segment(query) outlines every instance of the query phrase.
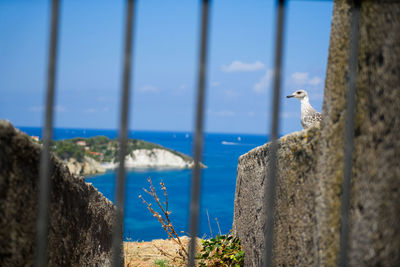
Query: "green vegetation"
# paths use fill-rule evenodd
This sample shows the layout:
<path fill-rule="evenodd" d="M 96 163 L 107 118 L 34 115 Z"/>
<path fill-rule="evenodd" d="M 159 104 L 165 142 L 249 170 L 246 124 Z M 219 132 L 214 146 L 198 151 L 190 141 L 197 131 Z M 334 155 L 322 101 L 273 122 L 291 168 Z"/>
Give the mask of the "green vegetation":
<path fill-rule="evenodd" d="M 165 267 L 171 267 L 174 266 L 170 264 L 168 260 L 162 259 L 157 259 L 154 261 L 154 265 L 156 266 Z"/>
<path fill-rule="evenodd" d="M 230 234 L 226 235 L 218 235 L 214 238 L 206 240 L 202 240 L 202 247 L 201 251 L 198 255 L 199 262 L 199 266 L 233 266 L 237 267 L 244 266 L 244 252 L 242 249 L 239 238 L 235 237 Z"/>
<path fill-rule="evenodd" d="M 52 142 L 51 149 L 58 157 L 64 160 L 68 160 L 70 158 L 74 158 L 79 162 L 83 162 L 85 156 L 90 157 L 100 162 L 118 162 L 118 153 L 119 143 L 117 139 L 110 139 L 104 136 L 95 136 L 97 137 L 85 138 L 77 138 L 55 141 Z M 146 149 L 150 150 L 156 148 L 166 150 L 176 155 L 181 157 L 185 160 L 190 160 L 192 159 L 188 156 L 176 151 L 168 149 L 160 145 L 136 139 L 129 139 L 127 143 L 127 155 L 131 153 L 133 150 L 142 149 Z"/>
<path fill-rule="evenodd" d="M 231 234 L 223 235 L 219 234 L 214 238 L 202 240 L 202 247 L 196 258 L 199 266 L 210 266 L 215 267 L 224 266 L 228 267 L 232 266 L 239 267 L 244 266 L 244 252 L 241 245 L 240 239 Z M 138 195 L 147 208 L 158 221 L 163 229 L 167 234 L 179 247 L 177 251 L 177 255 L 172 255 L 157 247 L 161 254 L 180 266 L 187 262 L 189 257 L 188 250 L 181 240 L 171 221 L 170 214 L 172 213 L 168 209 L 168 195 L 165 185 L 162 180 L 160 183 L 160 187 L 164 196 L 164 200 L 157 196 L 157 191 L 152 182 L 151 178 L 148 177 L 149 189 L 143 188 L 144 192 L 151 197 L 152 201 L 157 205 L 152 205 L 151 201 L 146 201 L 142 195 Z M 160 211 L 157 211 L 157 206 Z M 168 266 L 166 265 L 158 265 L 161 266 Z"/>
<path fill-rule="evenodd" d="M 85 152 L 84 148 L 78 145 L 73 142 L 66 140 L 64 141 L 60 141 L 52 142 L 52 149 L 58 157 L 64 160 L 66 160 L 72 157 L 76 159 L 77 161 L 82 162 L 84 158 Z"/>

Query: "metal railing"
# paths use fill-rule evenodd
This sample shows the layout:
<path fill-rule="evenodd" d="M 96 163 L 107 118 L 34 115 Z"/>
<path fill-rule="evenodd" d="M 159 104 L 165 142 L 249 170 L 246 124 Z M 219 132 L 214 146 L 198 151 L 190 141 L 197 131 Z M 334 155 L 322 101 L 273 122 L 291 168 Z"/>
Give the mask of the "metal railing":
<path fill-rule="evenodd" d="M 281 77 L 283 56 L 284 32 L 284 28 L 286 5 L 286 0 L 278 0 L 276 28 L 274 72 L 272 108 L 272 120 L 270 134 L 270 140 L 271 144 L 270 149 L 270 157 L 268 179 L 265 189 L 264 198 L 266 201 L 265 205 L 266 215 L 266 223 L 264 237 L 265 243 L 264 266 L 272 266 L 273 237 L 275 206 L 276 185 L 277 167 L 276 156 L 278 144 L 277 141 L 278 137 L 279 121 L 280 92 L 281 88 Z"/>
<path fill-rule="evenodd" d="M 51 169 L 49 148 L 52 137 L 54 100 L 55 89 L 59 16 L 59 0 L 52 0 L 52 6 L 46 102 L 45 119 L 45 125 L 43 129 L 43 147 L 41 155 L 38 212 L 35 257 L 35 266 L 47 266 L 47 242 L 49 219 L 51 183 L 50 178 Z M 124 158 L 128 136 L 129 106 L 131 77 L 134 28 L 135 0 L 127 0 L 126 7 L 125 41 L 121 98 L 121 105 L 119 139 L 120 144 L 119 157 L 119 165 L 116 182 L 116 217 L 114 223 L 112 245 L 113 253 L 112 266 L 121 266 L 123 262 L 121 258 L 122 251 L 123 225 L 125 189 L 125 171 Z M 276 178 L 277 178 L 276 159 L 279 122 L 279 109 L 284 38 L 284 26 L 287 0 L 277 0 L 277 11 L 274 70 L 272 112 L 272 116 L 270 132 L 271 150 L 270 166 L 265 194 L 267 215 L 266 219 L 265 242 L 264 266 L 273 266 L 273 244 Z M 203 145 L 205 93 L 206 89 L 208 40 L 211 0 L 202 0 L 202 9 L 199 51 L 196 116 L 193 147 L 195 164 L 193 169 L 192 177 L 189 227 L 191 237 L 196 237 L 198 233 L 201 174 L 200 163 L 202 159 Z M 347 257 L 349 222 L 350 187 L 352 163 L 353 139 L 357 49 L 358 39 L 358 26 L 360 2 L 356 1 L 353 7 L 350 47 L 349 74 L 349 91 L 347 95 L 347 117 L 345 133 L 345 154 L 344 175 L 341 214 L 341 234 L 339 260 L 338 265 L 347 266 Z M 196 246 L 195 238 L 192 238 L 190 244 L 189 266 L 194 266 Z"/>
<path fill-rule="evenodd" d="M 350 40 L 349 63 L 349 80 L 346 104 L 346 118 L 344 150 L 344 177 L 342 186 L 341 207 L 341 224 L 339 260 L 338 265 L 342 267 L 347 266 L 348 258 L 349 238 L 350 219 L 349 221 L 350 207 L 351 177 L 352 177 L 352 156 L 354 145 L 354 127 L 355 105 L 356 90 L 357 70 L 358 45 L 359 27 L 360 5 L 361 5 L 360 0 L 355 0 L 353 4 L 352 9 Z"/>
<path fill-rule="evenodd" d="M 39 184 L 38 215 L 37 219 L 36 234 L 35 267 L 46 266 L 47 260 L 48 231 L 50 207 L 50 198 L 51 182 L 50 175 L 51 171 L 50 160 L 50 143 L 52 139 L 53 127 L 53 113 L 55 90 L 56 71 L 58 39 L 59 11 L 59 0 L 52 0 L 52 6 L 49 54 L 48 67 L 46 103 L 45 118 L 45 126 L 43 130 L 43 148 L 41 152 L 39 175 L 40 179 Z"/>
<path fill-rule="evenodd" d="M 196 239 L 198 233 L 200 202 L 201 172 L 200 162 L 202 161 L 203 144 L 204 138 L 203 134 L 204 128 L 203 126 L 204 122 L 204 113 L 205 91 L 207 64 L 207 51 L 209 27 L 209 9 L 211 0 L 202 0 L 202 6 L 200 47 L 198 71 L 197 101 L 195 127 L 195 137 L 193 146 L 194 152 L 194 160 L 195 164 L 192 172 L 190 212 L 189 231 L 191 237 L 189 252 L 189 266 L 195 266 Z"/>
<path fill-rule="evenodd" d="M 116 184 L 116 216 L 113 228 L 112 245 L 112 250 L 113 254 L 112 259 L 112 266 L 119 266 L 123 265 L 123 260 L 120 256 L 123 250 L 123 219 L 124 215 L 125 193 L 126 176 L 125 167 L 125 157 L 127 149 L 128 128 L 129 108 L 131 77 L 132 55 L 132 50 L 134 23 L 134 13 L 135 9 L 134 0 L 128 0 L 126 8 L 125 40 L 123 70 L 121 94 L 120 128 L 119 131 L 119 151 L 118 155 L 119 161 Z"/>

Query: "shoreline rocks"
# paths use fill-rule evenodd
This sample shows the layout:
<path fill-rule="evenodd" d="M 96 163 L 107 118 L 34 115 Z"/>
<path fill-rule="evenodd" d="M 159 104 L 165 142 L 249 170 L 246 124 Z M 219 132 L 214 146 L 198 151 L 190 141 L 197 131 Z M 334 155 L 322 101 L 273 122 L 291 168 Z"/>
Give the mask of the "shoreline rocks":
<path fill-rule="evenodd" d="M 64 160 L 63 163 L 66 164 L 66 165 L 69 170 L 71 174 L 78 175 L 89 175 L 93 174 L 104 173 L 106 172 L 106 168 L 103 167 L 101 163 L 97 161 L 92 158 L 85 156 L 84 158 L 84 162 L 78 162 L 75 158 L 71 158 L 67 161 L 68 160 Z"/>
<path fill-rule="evenodd" d="M 113 170 L 119 167 L 118 153 L 119 142 L 115 139 L 110 139 L 104 136 L 92 136 L 94 137 L 84 138 L 79 137 L 70 139 L 58 140 L 52 142 L 51 149 L 55 155 L 61 159 L 67 166 L 72 175 L 88 175 L 105 173 L 108 170 Z M 169 149 L 160 145 L 142 140 L 134 139 L 129 139 L 127 143 L 127 154 L 125 158 L 125 167 L 129 169 L 186 169 L 195 167 L 193 158 L 180 152 Z M 200 163 L 202 168 L 207 168 L 204 164 Z"/>
<path fill-rule="evenodd" d="M 193 168 L 194 164 L 194 160 L 188 160 L 171 152 L 167 150 L 155 148 L 156 149 L 138 149 L 131 152 L 125 159 L 125 168 L 150 169 L 182 169 Z M 102 162 L 102 167 L 106 169 L 115 169 L 118 167 L 118 163 L 110 162 Z M 202 168 L 206 166 L 202 164 Z"/>
<path fill-rule="evenodd" d="M 186 169 L 193 168 L 194 164 L 194 160 L 188 160 L 167 150 L 155 148 L 157 149 L 139 149 L 132 151 L 133 152 L 125 157 L 125 167 L 133 169 Z M 69 158 L 69 160 L 64 160 L 63 162 L 67 167 L 72 175 L 88 175 L 105 173 L 108 170 L 115 170 L 119 164 L 115 162 L 99 162 L 92 158 L 85 156 L 83 162 L 79 162 L 74 158 Z M 206 168 L 205 164 L 201 164 L 202 168 Z"/>

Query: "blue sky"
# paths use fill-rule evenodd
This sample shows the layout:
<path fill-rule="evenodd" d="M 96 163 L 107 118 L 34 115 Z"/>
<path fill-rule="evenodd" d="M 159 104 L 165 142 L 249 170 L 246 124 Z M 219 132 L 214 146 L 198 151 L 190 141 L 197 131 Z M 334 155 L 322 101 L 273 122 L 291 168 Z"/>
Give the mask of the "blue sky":
<path fill-rule="evenodd" d="M 266 134 L 270 126 L 273 49 L 275 18 L 275 0 L 215 0 L 212 5 L 211 14 L 206 114 L 206 132 L 249 133 Z M 198 50 L 200 11 L 199 1 L 157 0 L 138 1 L 134 50 L 133 89 L 130 114 L 130 128 L 136 130 L 191 131 L 194 124 L 194 112 Z M 124 1 L 72 1 L 62 1 L 61 12 L 55 122 L 55 127 L 96 128 L 118 128 L 118 123 L 122 66 L 124 11 Z M 0 119 L 8 119 L 16 126 L 42 126 L 43 117 L 50 11 L 49 1 L 10 1 L 2 0 L 0 6 Z M 284 134 L 301 129 L 299 114 L 301 106 L 297 100 L 283 97 L 299 88 L 309 91 L 311 103 L 317 110 L 321 111 L 333 3 L 324 1 L 289 1 L 287 19 L 280 132 Z"/>

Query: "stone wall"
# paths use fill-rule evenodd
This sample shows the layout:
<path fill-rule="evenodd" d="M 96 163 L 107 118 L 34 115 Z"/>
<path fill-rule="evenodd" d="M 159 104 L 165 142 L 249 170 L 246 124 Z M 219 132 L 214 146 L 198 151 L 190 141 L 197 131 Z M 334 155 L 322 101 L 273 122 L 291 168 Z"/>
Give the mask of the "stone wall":
<path fill-rule="evenodd" d="M 56 159 L 52 157 L 52 186 L 49 237 L 49 253 L 48 266 L 101 266 L 110 264 L 111 248 L 111 237 L 114 208 L 113 204 L 108 200 L 91 185 L 84 182 L 83 178 L 71 175 L 64 165 Z M 0 121 L 0 266 L 32 266 L 34 258 L 35 225 L 37 214 L 38 169 L 41 148 L 39 144 L 33 142 L 30 137 L 16 130 L 9 122 Z"/>
<path fill-rule="evenodd" d="M 377 1 L 365 0 L 361 4 L 357 86 L 356 99 L 356 112 L 354 136 L 355 147 L 353 157 L 353 171 L 352 186 L 350 248 L 349 259 L 352 266 L 400 266 L 400 228 L 397 222 L 400 221 L 400 62 L 400 1 L 388 0 Z M 349 39 L 349 16 L 351 12 L 348 1 L 335 1 L 323 109 L 324 118 L 322 132 L 317 175 L 319 183 L 317 188 L 318 194 L 316 210 L 318 226 L 318 252 L 321 265 L 332 265 L 336 263 L 339 246 L 339 215 L 341 187 L 343 172 L 343 131 L 345 123 L 345 93 L 347 89 L 347 71 Z"/>
<path fill-rule="evenodd" d="M 313 252 L 315 212 L 315 176 L 311 175 L 315 172 L 316 159 L 314 155 L 317 147 L 320 132 L 318 128 L 313 128 L 308 130 L 287 135 L 279 140 L 278 159 L 278 175 L 282 179 L 278 179 L 277 188 L 276 218 L 275 227 L 275 265 L 280 266 L 294 266 L 294 264 L 304 266 L 312 266 L 314 262 Z M 236 187 L 233 230 L 240 238 L 245 251 L 245 260 L 246 266 L 262 266 L 264 243 L 265 213 L 264 196 L 269 162 L 270 142 L 260 147 L 254 149 L 239 158 Z"/>
<path fill-rule="evenodd" d="M 351 223 L 349 261 L 350 266 L 400 266 L 400 156 L 400 1 L 388 0 L 377 1 L 365 0 L 361 4 L 359 49 L 357 71 L 356 113 L 354 135 L 353 171 L 351 199 Z M 278 178 L 274 257 L 275 265 L 300 266 L 336 266 L 338 260 L 340 229 L 340 200 L 343 177 L 343 151 L 344 145 L 345 105 L 348 77 L 348 57 L 351 8 L 347 0 L 337 0 L 334 5 L 328 63 L 325 86 L 322 127 L 289 135 L 281 139 L 278 154 Z M 247 266 L 259 266 L 263 247 L 263 230 L 265 226 L 262 221 L 266 214 L 262 209 L 263 197 L 268 161 L 268 144 L 242 155 L 239 161 L 235 201 L 234 230 L 243 241 Z M 314 137 L 304 142 L 303 135 L 310 136 L 311 131 Z"/>

